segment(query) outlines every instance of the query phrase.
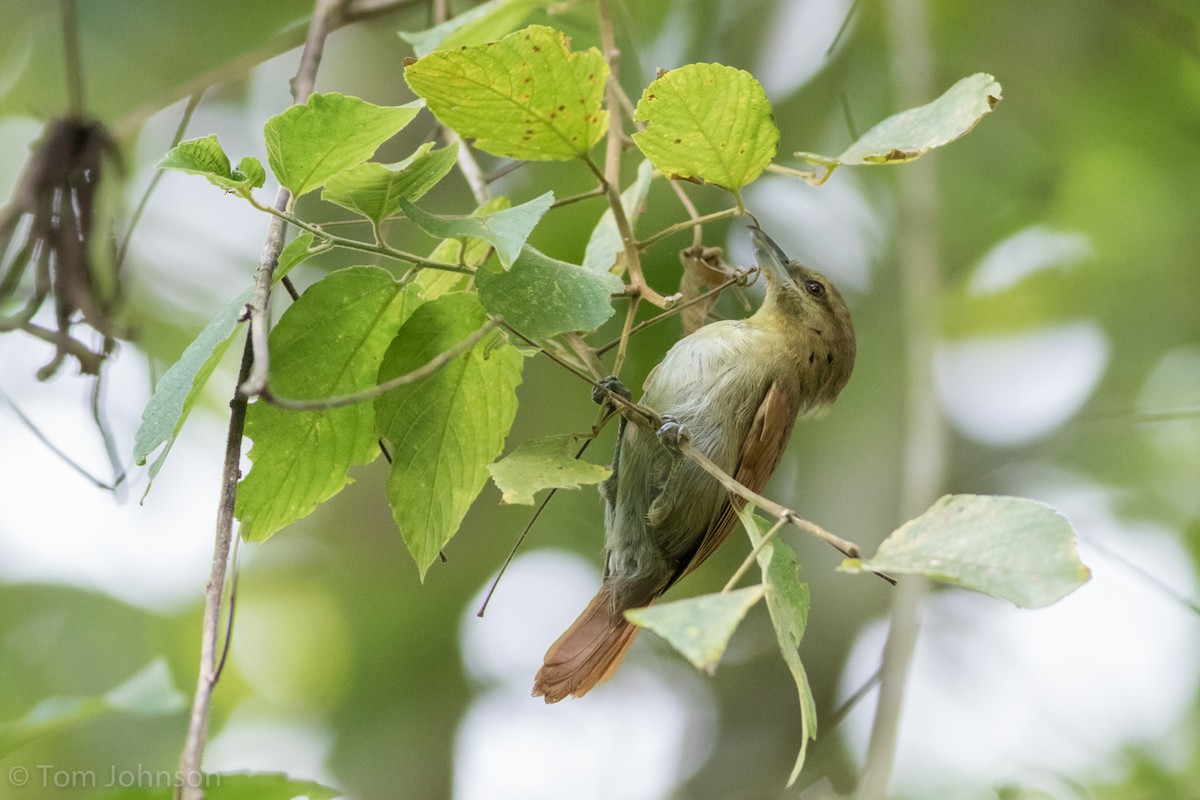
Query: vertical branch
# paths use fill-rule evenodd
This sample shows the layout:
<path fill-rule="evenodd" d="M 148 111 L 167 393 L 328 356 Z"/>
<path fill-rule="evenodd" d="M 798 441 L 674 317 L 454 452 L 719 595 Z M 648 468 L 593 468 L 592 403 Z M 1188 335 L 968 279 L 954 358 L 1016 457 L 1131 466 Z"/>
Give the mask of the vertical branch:
<path fill-rule="evenodd" d="M 232 400 L 216 525 L 213 560 L 209 579 L 206 583 L 199 674 L 180 762 L 179 776 L 175 796 L 184 800 L 203 800 L 203 790 L 199 775 L 207 736 L 212 694 L 219 677 L 219 627 L 233 534 L 233 519 L 240 468 L 241 449 L 248 398 L 256 380 L 259 392 L 266 383 L 268 360 L 266 344 L 268 319 L 267 310 L 273 273 L 283 244 L 285 224 L 281 218 L 272 217 L 257 274 L 254 300 L 251 308 L 250 329 L 243 352 L 236 391 Z M 296 76 L 291 82 L 295 102 L 304 102 L 312 92 L 331 20 L 342 0 L 317 0 Z M 290 192 L 281 188 L 275 207 L 281 211 L 290 204 Z"/>
<path fill-rule="evenodd" d="M 69 112 L 71 116 L 78 119 L 82 118 L 84 111 L 83 73 L 79 39 L 76 0 L 61 0 L 60 5 L 62 20 L 64 55 Z"/>
<path fill-rule="evenodd" d="M 902 466 L 901 509 L 903 519 L 916 515 L 936 497 L 944 480 L 946 430 L 933 388 L 934 350 L 940 326 L 940 281 L 936 224 L 937 184 L 932 161 L 924 161 L 904 171 L 899 186 L 901 218 L 897 227 L 907 368 L 906 407 L 906 439 Z M 859 800 L 883 800 L 894 764 L 905 687 L 919 629 L 919 604 L 925 592 L 925 582 L 914 577 L 902 582 L 895 593 L 887 642 L 884 649 L 879 696 L 862 782 L 858 794 Z M 927 101 L 934 89 L 926 0 L 890 0 L 886 3 L 892 43 L 892 70 L 897 104 L 901 108 L 915 107 Z"/>

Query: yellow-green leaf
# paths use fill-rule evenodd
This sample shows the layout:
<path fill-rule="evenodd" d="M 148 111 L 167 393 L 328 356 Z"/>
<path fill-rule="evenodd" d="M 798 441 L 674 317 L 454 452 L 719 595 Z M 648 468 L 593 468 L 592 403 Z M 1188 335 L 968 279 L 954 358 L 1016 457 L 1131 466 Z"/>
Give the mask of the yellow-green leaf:
<path fill-rule="evenodd" d="M 697 668 L 712 673 L 724 652 L 730 638 L 746 614 L 764 595 L 765 588 L 762 584 L 724 593 L 711 594 L 625 611 L 626 618 L 640 627 L 652 630 L 668 642 Z"/>
<path fill-rule="evenodd" d="M 611 475 L 611 469 L 576 458 L 575 453 L 580 437 L 568 434 L 548 436 L 524 443 L 506 457 L 487 467 L 493 480 L 502 493 L 502 503 L 533 504 L 535 492 L 548 488 L 574 488 L 603 481 Z"/>

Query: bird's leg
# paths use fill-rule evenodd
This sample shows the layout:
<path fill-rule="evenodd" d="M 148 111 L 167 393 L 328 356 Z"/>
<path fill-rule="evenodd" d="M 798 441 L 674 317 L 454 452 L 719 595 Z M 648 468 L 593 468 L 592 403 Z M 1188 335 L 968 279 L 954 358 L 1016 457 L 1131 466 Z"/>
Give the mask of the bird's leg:
<path fill-rule="evenodd" d="M 619 467 L 621 445 L 627 421 L 622 414 L 619 421 L 612 465 L 612 475 L 600 484 L 600 491 L 609 509 L 615 506 Z M 597 386 L 593 388 L 592 397 L 594 402 L 615 412 L 615 405 L 607 394 L 610 391 L 628 400 L 632 397 L 630 390 L 614 375 L 599 380 Z"/>
<path fill-rule="evenodd" d="M 657 433 L 658 438 L 663 447 L 670 453 L 675 460 L 682 458 L 681 445 L 690 438 L 687 427 L 672 416 L 663 414 L 662 419 L 662 424 Z"/>

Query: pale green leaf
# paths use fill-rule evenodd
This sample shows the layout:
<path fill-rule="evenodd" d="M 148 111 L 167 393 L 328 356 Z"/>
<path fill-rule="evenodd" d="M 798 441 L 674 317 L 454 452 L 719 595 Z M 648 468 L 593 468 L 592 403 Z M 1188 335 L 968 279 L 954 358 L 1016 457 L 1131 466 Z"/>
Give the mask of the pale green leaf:
<path fill-rule="evenodd" d="M 611 206 L 603 212 L 588 241 L 582 265 L 589 270 L 608 271 L 617 264 L 620 256 L 624 251 L 624 243 L 616 223 Z M 650 187 L 653 174 L 653 166 L 650 161 L 644 160 L 639 166 L 636 179 L 621 195 L 621 206 L 632 230 L 643 208 Z"/>
<path fill-rule="evenodd" d="M 466 216 L 439 216 L 427 213 L 401 198 L 398 203 L 407 217 L 427 234 L 440 238 L 474 237 L 485 240 L 495 248 L 503 265 L 508 266 L 520 255 L 522 248 L 533 229 L 554 202 L 554 192 L 548 192 L 526 203 L 514 207 L 488 214 L 474 214 Z"/>
<path fill-rule="evenodd" d="M 185 707 L 184 697 L 173 684 L 168 666 L 164 660 L 157 659 L 124 683 L 102 695 L 87 697 L 52 697 L 43 699 L 21 717 L 11 722 L 0 722 L 0 758 L 38 738 L 74 727 L 105 713 L 118 712 L 144 716 L 153 716 L 174 713 Z"/>
<path fill-rule="evenodd" d="M 241 158 L 238 169 L 232 169 L 228 156 L 224 152 L 215 135 L 181 142 L 169 151 L 157 165 L 161 169 L 173 170 L 204 176 L 210 183 L 228 191 L 246 194 L 252 189 L 261 187 L 265 180 L 265 172 L 257 159 L 250 157 Z"/>
<path fill-rule="evenodd" d="M 969 132 L 1002 98 L 1000 85 L 990 74 L 978 73 L 962 79 L 933 102 L 889 117 L 871 128 L 840 155 L 831 157 L 801 152 L 794 154 L 824 166 L 889 164 L 912 161 L 930 150 L 950 143 Z"/>
<path fill-rule="evenodd" d="M 719 64 L 699 63 L 684 66 L 665 73 L 647 87 L 639 101 L 634 119 L 647 123 L 646 129 L 633 134 L 634 142 L 658 170 L 673 178 L 704 180 L 735 193 L 758 177 L 774 157 L 779 137 L 770 105 L 760 84 L 748 72 Z"/>
<path fill-rule="evenodd" d="M 535 338 L 544 338 L 571 331 L 590 331 L 597 328 L 614 314 L 611 297 L 624 289 L 623 281 L 611 273 L 590 271 L 580 266 L 550 258 L 527 245 L 509 271 L 497 274 L 486 270 L 479 270 L 476 275 L 479 298 L 490 313 L 498 315 L 522 333 Z"/>
<path fill-rule="evenodd" d="M 430 153 L 434 143 L 430 142 L 423 145 L 407 159 L 395 165 L 387 165 L 370 162 L 353 167 L 329 178 L 321 195 L 323 199 L 362 215 L 378 225 L 385 219 L 399 212 L 401 199 L 411 202 L 423 196 L 451 170 L 456 162 L 458 142 Z"/>
<path fill-rule="evenodd" d="M 1068 520 L 1048 505 L 1025 498 L 977 495 L 947 495 L 938 500 L 928 511 L 897 529 L 880 545 L 875 556 L 864 561 L 848 560 L 843 567 L 855 571 L 917 574 L 991 595 L 1024 608 L 1038 608 L 1054 603 L 1089 580 L 1091 571 L 1081 562 L 1075 544 L 1075 533 Z"/>
<path fill-rule="evenodd" d="M 781 653 L 797 686 L 801 712 L 801 747 L 788 781 L 788 787 L 794 784 L 802 769 L 806 758 L 808 742 L 817 736 L 817 722 L 815 701 L 798 649 L 806 628 L 810 599 L 809 586 L 800 580 L 799 562 L 793 550 L 778 537 L 763 545 L 765 533 L 761 520 L 756 517 L 752 505 L 740 509 L 739 514 L 753 546 L 759 550 L 757 556 L 766 590 L 767 606 Z"/>
<path fill-rule="evenodd" d="M 165 445 L 149 468 L 147 493 L 203 387 L 230 344 L 246 306 L 252 299 L 254 287 L 250 286 L 231 301 L 212 319 L 184 351 L 179 360 L 163 374 L 143 412 L 141 423 L 136 433 L 133 453 L 136 464 L 144 465 L 150 453 Z M 305 233 L 293 240 L 281 252 L 272 278 L 277 282 L 308 256 L 314 239 L 312 234 Z"/>
<path fill-rule="evenodd" d="M 418 32 L 399 32 L 400 37 L 411 45 L 416 55 L 422 57 L 435 50 L 477 45 L 496 40 L 517 28 L 534 9 L 546 6 L 550 0 L 489 0 L 453 17 L 440 25 Z"/>
<path fill-rule="evenodd" d="M 310 400 L 352 393 L 374 386 L 383 354 L 410 313 L 420 302 L 417 288 L 403 286 L 382 268 L 362 266 L 337 270 L 307 289 L 286 311 L 270 333 L 270 390 L 279 397 Z M 248 408 L 244 434 L 254 442 L 249 454 L 253 466 L 240 484 L 235 509 L 243 539 L 261 542 L 286 525 L 306 516 L 349 483 L 348 469 L 372 461 L 379 453 L 376 441 L 373 406 L 370 401 L 332 409 L 305 411 L 284 410 L 260 400 Z"/>
<path fill-rule="evenodd" d="M 751 607 L 763 597 L 765 588 L 762 584 L 723 593 L 717 593 L 627 610 L 624 615 L 628 620 L 661 636 L 698 669 L 713 672 L 735 630 Z"/>
<path fill-rule="evenodd" d="M 487 467 L 493 480 L 502 493 L 502 503 L 533 504 L 535 492 L 548 488 L 570 488 L 599 483 L 611 475 L 610 468 L 588 462 L 575 457 L 580 436 L 567 434 L 548 436 L 524 443 L 506 457 Z"/>
<path fill-rule="evenodd" d="M 500 453 L 517 410 L 516 387 L 520 382 L 524 358 L 497 333 L 424 380 L 399 387 L 375 400 L 377 434 L 391 442 L 393 462 L 386 487 L 394 518 L 423 578 L 447 542 L 453 537 L 469 507 L 487 481 L 487 467 Z M 445 295 L 420 306 L 403 326 L 386 353 L 378 377 L 381 382 L 417 369 L 484 326 L 487 315 L 474 294 L 462 292 Z"/>
<path fill-rule="evenodd" d="M 546 26 L 531 26 L 490 44 L 431 52 L 406 68 L 405 77 L 411 89 L 425 101 L 438 119 L 464 137 L 474 138 L 476 147 L 496 155 L 529 160 L 568 160 L 585 155 L 607 130 L 607 117 L 601 106 L 609 65 L 596 48 L 570 53 L 564 34 Z"/>
<path fill-rule="evenodd" d="M 280 183 L 298 197 L 320 187 L 330 178 L 369 159 L 381 145 L 403 128 L 416 116 L 422 105 L 419 101 L 396 107 L 381 107 L 351 96 L 334 93 L 312 93 L 304 105 L 294 105 L 268 121 L 263 129 L 270 167 Z"/>
<path fill-rule="evenodd" d="M 494 249 L 484 238 L 468 237 L 464 239 L 456 238 L 442 240 L 429 255 L 431 260 L 446 263 L 458 263 L 477 268 L 482 267 Z M 445 270 L 423 269 L 417 275 L 414 281 L 421 288 L 423 297 L 428 300 L 466 287 L 471 276 Z M 473 216 L 485 216 L 511 207 L 511 202 L 506 196 L 500 195 L 483 204 L 473 212 Z"/>

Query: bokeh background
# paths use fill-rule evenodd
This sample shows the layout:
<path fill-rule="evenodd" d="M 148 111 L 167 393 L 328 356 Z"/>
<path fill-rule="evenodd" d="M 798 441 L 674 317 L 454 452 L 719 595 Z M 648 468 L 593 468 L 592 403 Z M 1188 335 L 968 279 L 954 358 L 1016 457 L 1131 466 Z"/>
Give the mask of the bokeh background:
<path fill-rule="evenodd" d="M 911 319 L 904 314 L 904 239 L 910 232 L 903 182 L 922 169 L 937 188 L 929 222 L 940 285 L 927 302 L 940 315 L 928 386 L 915 397 L 944 422 L 945 438 L 923 444 L 944 467 L 937 491 L 1019 494 L 1051 502 L 1073 521 L 1095 579 L 1052 609 L 1024 612 L 964 591 L 933 591 L 921 600 L 921 629 L 905 699 L 891 796 L 911 798 L 1200 798 L 1197 692 L 1200 634 L 1195 577 L 1200 521 L 1200 7 L 1186 0 L 1012 0 L 976 3 L 930 0 L 924 8 L 934 97 L 962 76 L 985 70 L 1002 82 L 1005 100 L 969 136 L 913 165 L 840 171 L 822 188 L 770 173 L 746 191 L 746 203 L 788 252 L 831 275 L 849 299 L 860 335 L 857 371 L 832 414 L 800 428 L 766 494 L 871 549 L 923 498 L 906 497 Z M 263 545 L 244 547 L 234 644 L 215 702 L 207 769 L 280 771 L 325 781 L 359 798 L 829 798 L 853 791 L 874 712 L 870 693 L 834 728 L 832 712 L 878 668 L 893 591 L 879 580 L 836 573 L 837 554 L 791 531 L 784 534 L 801 556 L 814 599 L 803 654 L 824 726 L 796 790 L 782 790 L 799 742 L 798 701 L 761 607 L 741 627 L 715 677 L 700 675 L 651 635 L 643 635 L 619 675 L 585 699 L 547 708 L 527 695 L 543 651 L 591 596 L 598 581 L 602 510 L 592 489 L 558 494 L 480 620 L 479 599 L 531 510 L 503 506 L 489 485 L 423 586 L 389 515 L 377 462 L 339 497 Z M 209 564 L 228 399 L 235 381 L 232 362 L 218 370 L 148 498 L 140 469 L 114 500 L 57 459 L 5 403 L 0 411 L 0 723 L 18 719 L 45 698 L 101 695 L 161 657 L 179 690 L 190 697 L 198 662 L 200 600 Z M 189 137 L 217 133 L 230 154 L 262 157 L 261 124 L 285 107 L 310 4 L 303 0 L 80 1 L 86 108 L 119 133 L 124 162 L 122 227 L 147 186 L 195 87 L 214 81 L 187 128 Z M 885 0 L 624 1 L 614 3 L 624 86 L 635 99 L 657 68 L 710 60 L 750 69 L 765 86 L 782 133 L 780 151 L 838 152 L 874 122 L 901 109 L 909 79 L 893 57 L 902 44 Z M 158 186 L 132 239 L 124 276 L 131 330 L 107 373 L 107 408 L 124 456 L 153 383 L 213 313 L 251 281 L 267 220 L 198 178 L 172 173 Z M 174 768 L 184 734 L 184 711 L 150 716 L 108 713 L 30 742 L 0 757 L 0 798 L 85 797 L 95 790 L 58 774 Z M 8 196 L 41 126 L 67 107 L 57 6 L 36 0 L 4 0 L 0 42 L 0 195 Z M 107 463 L 86 406 L 90 383 L 69 371 L 42 385 L 32 377 L 50 350 L 20 333 L 0 335 L 0 389 L 56 444 L 99 475 Z M 408 49 L 395 32 L 428 27 L 431 9 L 415 4 L 331 35 L 316 86 L 385 104 L 411 100 L 401 75 Z M 539 434 L 585 430 L 595 416 L 588 389 L 547 361 L 528 361 L 510 447 Z M 604 206 L 596 199 L 555 212 L 532 241 L 550 255 L 576 261 Z M 583 165 L 529 165 L 492 185 L 520 203 L 551 187 L 561 197 L 591 188 Z M 623 378 L 637 386 L 680 331 L 673 320 L 636 337 Z M 568 30 L 576 48 L 597 44 L 594 5 L 578 2 L 530 17 Z M 677 593 L 716 591 L 747 551 L 737 536 Z M 649 280 L 665 292 L 677 285 L 683 233 L 649 251 Z M 671 190 L 657 181 L 637 230 L 644 236 L 684 217 Z M 704 239 L 744 265 L 751 257 L 742 223 L 708 225 Z M 432 210 L 462 214 L 472 206 L 465 184 L 454 174 L 424 202 Z M 398 161 L 431 132 L 427 115 L 379 152 Z M 355 259 L 335 254 L 292 273 L 302 286 Z M 704 212 L 729 203 L 718 189 L 685 187 Z M 299 213 L 322 220 L 337 213 L 311 197 Z M 399 226 L 393 233 L 411 249 L 433 246 Z M 745 314 L 736 297 L 724 297 L 719 313 Z M 611 431 L 592 451 L 597 461 L 611 453 Z"/>

